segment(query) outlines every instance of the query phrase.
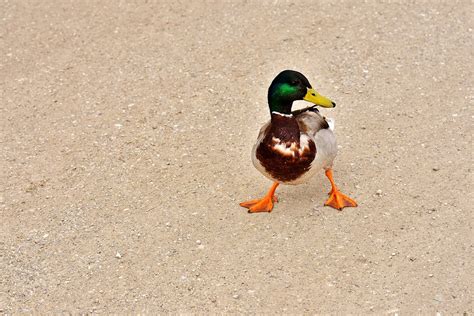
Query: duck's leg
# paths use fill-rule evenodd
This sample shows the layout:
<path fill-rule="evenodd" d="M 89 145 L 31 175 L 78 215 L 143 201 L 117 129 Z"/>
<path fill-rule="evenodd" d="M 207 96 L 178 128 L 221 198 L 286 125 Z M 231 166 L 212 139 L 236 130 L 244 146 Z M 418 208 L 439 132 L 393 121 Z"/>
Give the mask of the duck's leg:
<path fill-rule="evenodd" d="M 356 207 L 357 205 L 356 201 L 345 195 L 339 191 L 333 179 L 332 170 L 333 169 L 327 169 L 325 173 L 330 182 L 332 187 L 330 193 L 329 191 L 329 195 L 330 195 L 328 199 L 325 203 L 326 206 L 330 206 L 336 209 L 341 210 L 345 207 Z"/>
<path fill-rule="evenodd" d="M 274 193 L 279 184 L 278 182 L 274 182 L 271 187 L 266 196 L 261 199 L 256 199 L 240 203 L 240 206 L 244 207 L 249 209 L 249 213 L 260 212 L 271 212 L 273 208 L 273 202 L 278 202 L 278 198 L 277 197 Z"/>

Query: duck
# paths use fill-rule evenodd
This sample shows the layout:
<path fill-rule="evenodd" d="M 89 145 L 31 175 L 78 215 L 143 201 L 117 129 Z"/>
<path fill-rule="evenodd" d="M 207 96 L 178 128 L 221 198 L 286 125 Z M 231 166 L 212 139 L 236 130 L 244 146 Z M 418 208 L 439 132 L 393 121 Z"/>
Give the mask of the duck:
<path fill-rule="evenodd" d="M 256 169 L 273 182 L 267 194 L 262 198 L 241 202 L 240 206 L 247 208 L 249 213 L 271 212 L 278 199 L 274 192 L 280 184 L 289 185 L 296 185 L 305 183 L 318 172 L 324 171 L 331 185 L 330 195 L 324 205 L 329 206 L 340 211 L 346 207 L 357 207 L 357 202 L 339 191 L 333 177 L 333 163 L 337 154 L 338 148 L 334 131 L 334 120 L 321 115 L 317 107 L 334 108 L 336 103 L 317 92 L 303 74 L 294 70 L 284 70 L 274 78 L 268 90 L 268 102 L 270 113 L 270 120 L 262 126 L 251 152 L 252 162 Z M 293 101 L 304 100 L 311 103 L 311 106 L 298 110 L 292 111 Z"/>

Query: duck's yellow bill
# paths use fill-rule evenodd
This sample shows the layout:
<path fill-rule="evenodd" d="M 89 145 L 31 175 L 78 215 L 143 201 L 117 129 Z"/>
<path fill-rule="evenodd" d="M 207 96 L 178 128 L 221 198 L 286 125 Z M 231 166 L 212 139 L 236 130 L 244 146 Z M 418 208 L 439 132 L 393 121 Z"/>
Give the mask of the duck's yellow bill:
<path fill-rule="evenodd" d="M 332 108 L 336 106 L 336 104 L 329 99 L 323 96 L 317 92 L 312 88 L 308 88 L 307 93 L 304 97 L 303 99 L 306 101 L 313 103 L 313 104 L 328 108 Z"/>

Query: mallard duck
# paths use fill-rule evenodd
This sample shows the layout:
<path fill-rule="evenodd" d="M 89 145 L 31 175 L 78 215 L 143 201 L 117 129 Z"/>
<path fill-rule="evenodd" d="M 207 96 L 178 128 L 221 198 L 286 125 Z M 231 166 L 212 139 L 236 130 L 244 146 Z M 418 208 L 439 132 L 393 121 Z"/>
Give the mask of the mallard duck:
<path fill-rule="evenodd" d="M 239 203 L 252 213 L 257 212 L 271 212 L 273 208 L 273 203 L 278 201 L 275 192 L 279 184 L 288 184 L 292 185 L 304 183 L 318 171 L 323 170 L 330 182 L 332 187 L 325 205 L 341 210 L 345 207 L 356 207 L 357 203 L 352 199 L 339 191 L 333 179 L 332 165 L 337 153 L 337 145 L 334 133 L 334 120 L 323 117 L 315 106 L 330 108 L 336 107 L 335 103 L 315 91 L 305 76 L 297 71 L 285 70 L 278 74 L 272 82 L 268 91 L 268 102 L 272 119 L 262 127 L 252 151 L 252 160 L 255 167 L 265 176 L 274 182 L 264 198 Z M 314 104 L 310 107 L 292 112 L 292 103 L 297 100 L 304 100 Z"/>

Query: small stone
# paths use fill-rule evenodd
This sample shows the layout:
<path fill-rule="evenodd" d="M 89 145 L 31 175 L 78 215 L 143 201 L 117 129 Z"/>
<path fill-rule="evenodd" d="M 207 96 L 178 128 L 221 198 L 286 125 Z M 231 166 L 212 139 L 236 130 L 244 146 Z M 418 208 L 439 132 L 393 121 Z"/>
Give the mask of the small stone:
<path fill-rule="evenodd" d="M 239 299 L 240 297 L 240 295 L 238 294 L 234 294 L 232 297 L 235 299 Z"/>
<path fill-rule="evenodd" d="M 202 243 L 201 240 L 196 240 L 196 244 L 200 245 Z"/>
<path fill-rule="evenodd" d="M 382 194 L 382 190 L 378 189 L 376 192 L 377 197 L 378 196 L 381 196 Z"/>
<path fill-rule="evenodd" d="M 433 274 L 429 274 L 429 277 L 433 277 L 434 275 Z"/>
<path fill-rule="evenodd" d="M 433 167 L 432 170 L 434 171 L 438 171 L 441 169 L 438 167 Z"/>
<path fill-rule="evenodd" d="M 166 222 L 168 223 L 165 223 L 166 228 L 167 227 L 171 227 L 171 223 L 170 222 Z"/>
<path fill-rule="evenodd" d="M 122 256 L 118 251 L 115 256 L 115 258 L 120 259 L 122 258 Z"/>

